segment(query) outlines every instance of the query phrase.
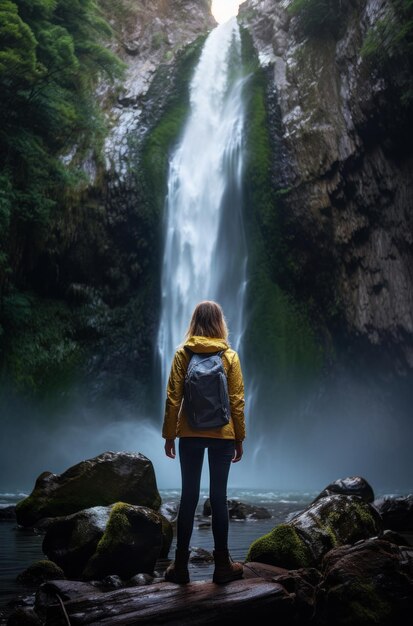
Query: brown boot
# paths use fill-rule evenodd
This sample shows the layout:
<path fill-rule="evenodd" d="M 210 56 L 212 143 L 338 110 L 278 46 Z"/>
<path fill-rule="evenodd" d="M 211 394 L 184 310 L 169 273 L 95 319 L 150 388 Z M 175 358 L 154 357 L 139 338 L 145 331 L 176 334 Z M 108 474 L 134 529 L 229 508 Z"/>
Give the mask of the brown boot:
<path fill-rule="evenodd" d="M 167 568 L 165 572 L 165 580 L 169 582 L 173 582 L 179 584 L 184 584 L 189 583 L 190 578 L 189 577 L 188 564 L 190 552 L 189 550 L 176 549 L 175 554 L 175 559 Z"/>
<path fill-rule="evenodd" d="M 242 578 L 243 574 L 243 565 L 237 562 L 233 562 L 229 554 L 228 550 L 214 550 L 213 554 L 215 565 L 213 576 L 213 582 L 220 584 L 225 583 Z"/>

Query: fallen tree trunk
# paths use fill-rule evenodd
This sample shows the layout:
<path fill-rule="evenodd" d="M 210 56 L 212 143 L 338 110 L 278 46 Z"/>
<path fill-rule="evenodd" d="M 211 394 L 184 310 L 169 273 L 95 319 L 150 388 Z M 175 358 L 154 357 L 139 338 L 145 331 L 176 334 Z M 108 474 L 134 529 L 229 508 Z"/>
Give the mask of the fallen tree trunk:
<path fill-rule="evenodd" d="M 187 585 L 180 585 L 162 582 L 142 587 L 125 588 L 105 593 L 91 593 L 63 602 L 71 625 L 112 626 L 140 624 L 167 624 L 171 626 L 186 626 L 214 624 L 230 624 L 236 618 L 275 617 L 288 619 L 294 612 L 293 599 L 280 584 L 260 578 L 242 579 L 221 586 L 208 581 L 196 581 Z M 45 626 L 62 626 L 68 623 L 60 602 L 47 606 Z"/>

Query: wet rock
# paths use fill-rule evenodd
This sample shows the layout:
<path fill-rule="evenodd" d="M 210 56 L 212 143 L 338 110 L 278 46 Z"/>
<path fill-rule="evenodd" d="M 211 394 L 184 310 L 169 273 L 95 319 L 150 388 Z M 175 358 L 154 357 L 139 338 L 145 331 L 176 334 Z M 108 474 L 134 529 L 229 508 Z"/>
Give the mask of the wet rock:
<path fill-rule="evenodd" d="M 125 550 L 125 560 L 129 563 L 132 558 L 137 558 L 136 552 L 137 548 L 141 559 L 146 545 L 149 554 L 153 554 L 153 534 L 150 524 L 138 523 L 139 516 L 153 521 L 156 525 L 160 525 L 160 551 L 157 558 L 167 556 L 173 537 L 172 527 L 166 518 L 146 507 L 141 507 L 120 502 L 107 507 L 93 507 L 65 517 L 56 518 L 46 531 L 42 546 L 43 552 L 63 569 L 68 577 L 75 578 L 81 577 L 88 563 L 96 553 L 100 553 L 103 545 L 107 545 L 109 536 L 113 542 L 122 541 L 122 547 L 118 546 L 117 550 Z M 136 568 L 130 574 L 139 572 L 139 558 L 136 563 Z M 130 551 L 127 549 L 130 542 Z M 134 520 L 129 520 L 130 515 Z"/>
<path fill-rule="evenodd" d="M 15 609 L 14 609 L 7 619 L 7 626 L 40 626 L 45 623 L 41 619 L 39 615 L 35 612 L 33 608 L 27 607 L 20 607 Z"/>
<path fill-rule="evenodd" d="M 211 552 L 202 548 L 196 547 L 191 546 L 190 551 L 190 562 L 198 563 L 201 562 L 205 563 L 206 562 L 213 562 L 213 556 Z"/>
<path fill-rule="evenodd" d="M 103 578 L 101 582 L 103 587 L 109 589 L 117 589 L 121 588 L 125 586 L 123 580 L 117 575 L 108 575 Z"/>
<path fill-rule="evenodd" d="M 101 505 L 105 506 L 120 501 L 149 507 L 157 510 L 161 503 L 152 462 L 141 453 L 115 452 L 107 451 L 98 456 L 81 462 L 69 468 L 63 474 L 55 474 L 45 471 L 37 478 L 34 489 L 30 495 L 16 504 L 16 518 L 19 525 L 32 526 L 42 518 L 66 515 L 88 508 Z"/>
<path fill-rule="evenodd" d="M 404 150 L 405 136 L 411 135 L 408 117 L 388 81 L 368 65 L 361 52 L 367 33 L 393 6 L 388 0 L 340 3 L 350 7 L 341 23 L 338 36 L 315 37 L 305 36 L 283 0 L 247 0 L 240 7 L 240 20 L 252 35 L 259 59 L 268 79 L 268 111 L 274 110 L 274 128 L 280 136 L 271 135 L 279 145 L 273 166 L 273 176 L 276 188 L 284 190 L 283 211 L 286 217 L 282 237 L 296 266 L 291 278 L 300 294 L 305 290 L 326 311 L 334 303 L 350 334 L 361 348 L 368 344 L 372 353 L 383 358 L 386 353 L 396 373 L 410 372 L 413 365 L 413 307 L 411 237 L 413 224 L 410 203 L 412 192 L 412 166 L 411 149 Z M 322 321 L 335 333 L 328 315 Z M 399 73 L 410 72 L 401 65 Z"/>
<path fill-rule="evenodd" d="M 372 488 L 368 482 L 363 478 L 359 476 L 354 476 L 336 480 L 331 483 L 312 501 L 315 502 L 319 499 L 327 496 L 335 494 L 352 495 L 361 497 L 366 502 L 374 502 L 374 493 Z"/>
<path fill-rule="evenodd" d="M 15 505 L 8 505 L 10 506 L 0 507 L 0 521 L 3 520 L 7 520 L 7 521 L 16 519 L 15 509 Z"/>
<path fill-rule="evenodd" d="M 57 518 L 48 525 L 42 546 L 43 552 L 63 569 L 68 577 L 75 578 L 80 576 L 86 564 L 95 552 L 97 546 L 105 531 L 113 505 L 106 507 L 92 507 L 67 516 Z"/>
<path fill-rule="evenodd" d="M 141 586 L 151 584 L 154 580 L 155 577 L 150 575 L 146 573 L 140 573 L 135 575 L 128 580 L 128 585 L 131 586 Z"/>
<path fill-rule="evenodd" d="M 374 505 L 379 512 L 383 520 L 384 527 L 395 531 L 413 531 L 413 493 L 405 496 L 387 496 L 374 501 Z"/>
<path fill-rule="evenodd" d="M 373 538 L 364 540 L 353 546 L 342 546 L 334 549 L 327 553 L 323 560 L 323 580 L 317 595 L 316 623 L 327 626 L 333 623 L 338 625 L 351 624 L 376 624 L 382 626 L 389 626 L 393 624 L 404 624 L 408 615 L 411 615 L 413 608 L 413 548 L 404 548 L 380 539 Z"/>
<path fill-rule="evenodd" d="M 124 579 L 141 572 L 152 574 L 157 560 L 159 558 L 162 546 L 162 521 L 160 516 L 151 509 L 119 502 L 113 507 L 103 535 L 97 546 L 96 551 L 87 563 L 82 573 L 82 579 L 86 580 L 95 579 L 101 579 L 110 574 L 116 574 Z"/>
<path fill-rule="evenodd" d="M 17 581 L 27 585 L 38 585 L 45 581 L 53 579 L 65 579 L 66 577 L 63 569 L 54 562 L 46 559 L 42 559 L 33 563 L 22 572 L 17 575 L 16 579 Z"/>
<path fill-rule="evenodd" d="M 407 537 L 392 530 L 386 529 L 382 534 L 380 538 L 382 539 L 401 546 L 406 546 L 413 545 L 408 539 Z"/>
<path fill-rule="evenodd" d="M 320 499 L 310 505 L 290 521 L 277 526 L 267 534 L 253 542 L 249 548 L 247 555 L 246 562 L 257 561 L 291 569 L 306 567 L 319 567 L 323 556 L 334 547 L 349 543 L 354 543 L 359 540 L 376 535 L 382 532 L 382 520 L 376 509 L 357 496 L 332 495 Z"/>
<path fill-rule="evenodd" d="M 242 520 L 247 519 L 267 519 L 271 518 L 271 513 L 265 508 L 245 503 L 235 500 L 229 499 L 227 502 L 229 515 L 230 519 L 238 519 Z M 211 507 L 209 498 L 207 498 L 204 503 L 203 508 L 203 515 L 207 517 L 211 515 Z"/>

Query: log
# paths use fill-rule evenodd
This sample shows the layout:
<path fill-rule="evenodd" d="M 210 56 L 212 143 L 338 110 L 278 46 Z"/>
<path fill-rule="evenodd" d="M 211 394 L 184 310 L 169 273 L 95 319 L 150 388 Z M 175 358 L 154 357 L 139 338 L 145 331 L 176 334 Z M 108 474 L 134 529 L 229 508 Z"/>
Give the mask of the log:
<path fill-rule="evenodd" d="M 175 626 L 198 626 L 212 624 L 228 624 L 237 619 L 264 617 L 284 619 L 283 624 L 288 623 L 288 618 L 292 617 L 294 609 L 294 597 L 287 593 L 282 585 L 262 578 L 240 579 L 224 585 L 218 585 L 209 581 L 197 581 L 184 585 L 161 582 L 142 587 L 125 588 L 105 593 L 90 593 L 68 601 L 64 605 L 71 625 L 110 626 L 147 624 Z M 66 626 L 68 622 L 65 618 L 60 603 L 47 606 L 45 626 Z"/>

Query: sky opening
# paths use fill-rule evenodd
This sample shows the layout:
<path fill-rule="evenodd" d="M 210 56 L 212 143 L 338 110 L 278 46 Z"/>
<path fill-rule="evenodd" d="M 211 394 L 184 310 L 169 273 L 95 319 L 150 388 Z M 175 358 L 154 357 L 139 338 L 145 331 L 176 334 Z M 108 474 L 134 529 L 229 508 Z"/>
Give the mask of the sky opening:
<path fill-rule="evenodd" d="M 212 0 L 211 12 L 218 23 L 222 23 L 228 21 L 232 17 L 237 15 L 239 6 L 243 0 Z"/>

